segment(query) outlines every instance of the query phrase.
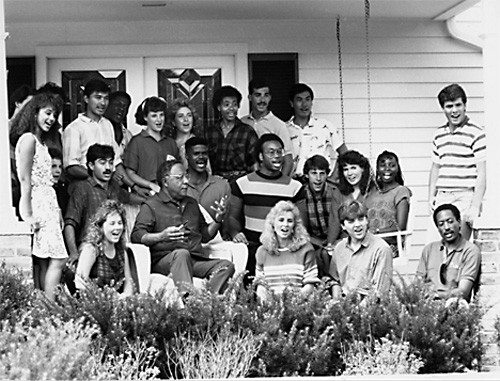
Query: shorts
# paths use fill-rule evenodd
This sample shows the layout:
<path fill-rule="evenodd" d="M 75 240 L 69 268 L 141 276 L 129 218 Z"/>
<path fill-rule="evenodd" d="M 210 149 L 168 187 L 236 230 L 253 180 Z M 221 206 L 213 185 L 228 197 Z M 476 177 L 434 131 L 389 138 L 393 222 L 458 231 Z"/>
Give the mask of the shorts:
<path fill-rule="evenodd" d="M 450 191 L 438 190 L 438 191 L 434 199 L 434 209 L 443 204 L 451 204 L 457 207 L 460 211 L 460 215 L 465 217 L 471 206 L 473 198 L 474 192 L 471 188 L 466 190 L 458 191 Z M 473 221 L 464 221 L 470 223 Z"/>

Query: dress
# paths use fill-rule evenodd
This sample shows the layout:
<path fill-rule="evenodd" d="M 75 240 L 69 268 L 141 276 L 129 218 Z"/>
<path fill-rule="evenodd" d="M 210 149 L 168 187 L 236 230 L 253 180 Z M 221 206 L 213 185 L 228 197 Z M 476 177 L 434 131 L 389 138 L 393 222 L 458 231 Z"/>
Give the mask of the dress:
<path fill-rule="evenodd" d="M 34 234 L 32 255 L 41 258 L 54 258 L 58 259 L 67 258 L 67 254 L 64 243 L 62 233 L 60 222 L 60 210 L 58 204 L 55 189 L 54 191 L 51 170 L 51 157 L 46 146 L 35 137 L 35 151 L 31 173 L 31 184 L 32 190 L 31 194 L 32 212 L 33 216 L 40 224 L 40 229 Z M 19 140 L 20 141 L 27 138 L 31 134 L 26 132 Z M 16 147 L 16 156 L 18 155 L 18 151 Z"/>

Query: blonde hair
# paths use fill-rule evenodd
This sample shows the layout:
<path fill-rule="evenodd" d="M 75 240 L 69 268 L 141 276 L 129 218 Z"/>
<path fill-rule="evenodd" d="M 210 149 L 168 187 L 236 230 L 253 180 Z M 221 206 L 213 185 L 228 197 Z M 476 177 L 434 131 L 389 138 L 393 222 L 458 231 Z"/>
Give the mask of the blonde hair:
<path fill-rule="evenodd" d="M 290 201 L 279 201 L 269 212 L 266 218 L 263 231 L 260 237 L 260 241 L 265 249 L 271 253 L 275 253 L 279 247 L 274 228 L 274 222 L 276 217 L 286 212 L 290 212 L 294 215 L 295 223 L 291 237 L 291 244 L 289 247 L 290 251 L 296 251 L 310 241 L 310 238 L 303 224 L 298 208 Z"/>

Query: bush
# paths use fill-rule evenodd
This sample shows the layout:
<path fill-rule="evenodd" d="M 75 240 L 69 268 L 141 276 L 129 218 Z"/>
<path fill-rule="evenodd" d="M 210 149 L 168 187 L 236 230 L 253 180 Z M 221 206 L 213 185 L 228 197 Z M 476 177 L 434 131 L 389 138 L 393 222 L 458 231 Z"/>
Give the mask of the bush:
<path fill-rule="evenodd" d="M 0 265 L 0 321 L 8 319 L 11 324 L 19 320 L 20 316 L 24 314 L 30 307 L 34 292 L 33 287 L 27 284 L 21 271 L 16 269 L 8 269 L 3 261 Z"/>

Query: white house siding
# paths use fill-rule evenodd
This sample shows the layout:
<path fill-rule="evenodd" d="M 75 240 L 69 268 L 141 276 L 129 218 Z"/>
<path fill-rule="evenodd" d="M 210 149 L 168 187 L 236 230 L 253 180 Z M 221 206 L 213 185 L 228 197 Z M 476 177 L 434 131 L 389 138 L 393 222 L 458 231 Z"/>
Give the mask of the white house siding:
<path fill-rule="evenodd" d="M 392 150 L 400 156 L 406 182 L 413 192 L 411 212 L 414 216 L 414 232 L 410 254 L 412 261 L 407 271 L 413 271 L 422 248 L 428 239 L 429 215 L 427 208 L 428 171 L 431 165 L 430 157 L 432 132 L 445 121 L 435 96 L 443 86 L 453 82 L 462 83 L 468 95 L 468 114 L 482 125 L 483 100 L 481 52 L 448 36 L 444 22 L 425 20 L 378 19 L 370 21 L 370 34 L 372 149 L 372 161 L 384 149 Z M 316 115 L 340 122 L 339 82 L 335 25 L 335 20 L 265 20 L 116 22 L 34 24 L 11 24 L 6 20 L 10 37 L 7 41 L 7 56 L 34 56 L 36 47 L 42 45 L 135 44 L 247 43 L 249 53 L 299 52 L 299 80 L 311 85 L 316 94 L 314 108 Z M 341 23 L 343 62 L 345 121 L 345 135 L 347 146 L 369 155 L 364 25 L 362 19 L 346 19 Z M 82 51 L 82 57 L 91 57 L 92 51 Z M 155 51 L 150 54 L 157 56 L 167 53 Z"/>

